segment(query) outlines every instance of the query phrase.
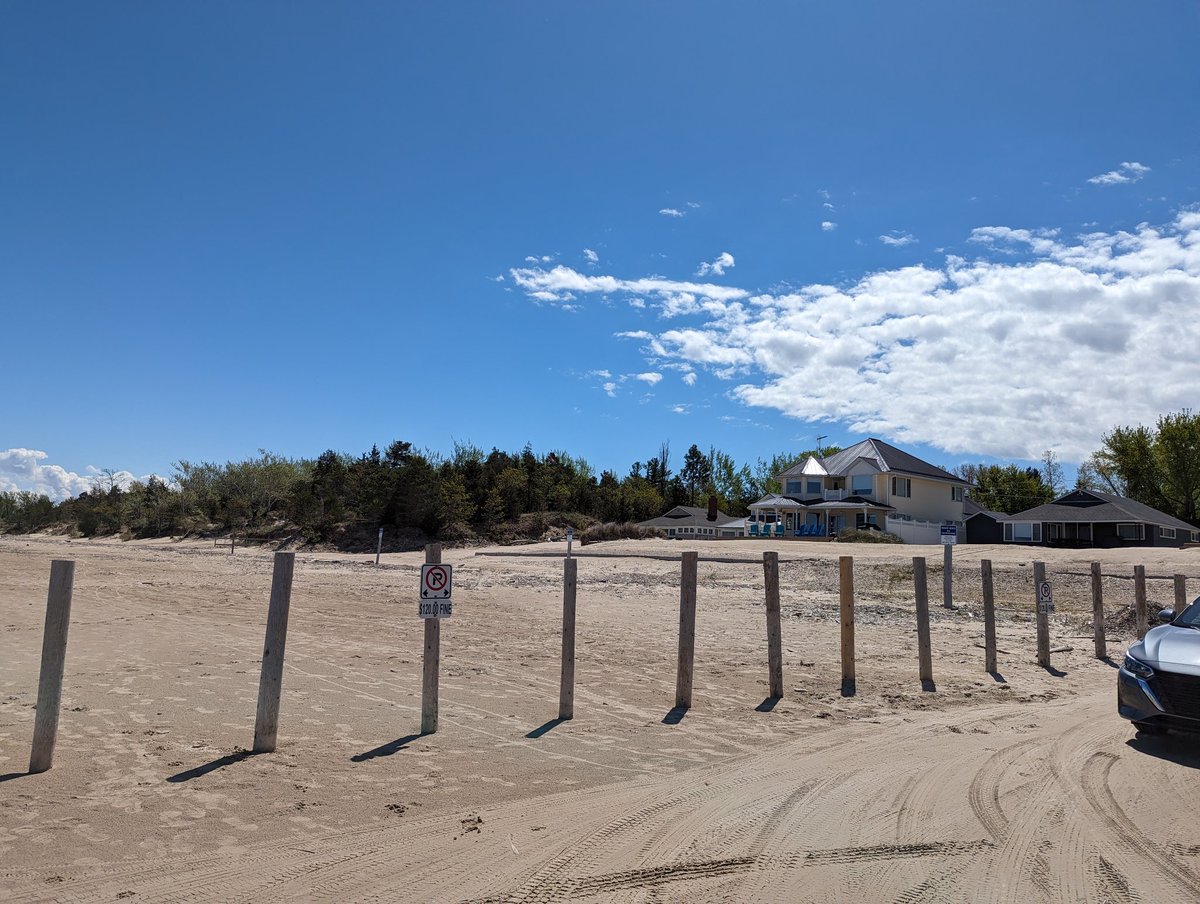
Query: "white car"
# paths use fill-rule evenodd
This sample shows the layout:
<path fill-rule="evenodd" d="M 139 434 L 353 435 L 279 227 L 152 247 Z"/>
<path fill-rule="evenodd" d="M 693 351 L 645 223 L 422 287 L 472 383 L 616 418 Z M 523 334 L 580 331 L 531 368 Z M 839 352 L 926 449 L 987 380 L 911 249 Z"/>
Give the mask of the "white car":
<path fill-rule="evenodd" d="M 1129 648 L 1118 674 L 1118 711 L 1121 716 L 1132 721 L 1137 729 L 1144 733 L 1160 733 L 1169 727 L 1200 732 L 1200 597 L 1177 616 L 1168 608 L 1158 614 L 1165 623 L 1148 631 L 1144 637 Z"/>

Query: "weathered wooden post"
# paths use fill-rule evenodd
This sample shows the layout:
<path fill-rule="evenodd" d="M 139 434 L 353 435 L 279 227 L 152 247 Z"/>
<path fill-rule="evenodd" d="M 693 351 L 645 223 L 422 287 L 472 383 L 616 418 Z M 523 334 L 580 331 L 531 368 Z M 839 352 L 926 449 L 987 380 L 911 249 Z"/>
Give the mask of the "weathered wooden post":
<path fill-rule="evenodd" d="M 383 535 L 384 535 L 384 527 L 378 527 L 377 551 L 375 560 L 375 564 L 377 567 L 380 563 Z"/>
<path fill-rule="evenodd" d="M 769 676 L 769 697 L 781 699 L 784 695 L 783 671 L 782 664 L 779 561 L 777 552 L 769 551 L 763 553 L 763 560 L 765 579 L 765 594 Z"/>
<path fill-rule="evenodd" d="M 1102 571 L 1100 562 L 1092 562 L 1090 566 L 1091 589 L 1093 610 L 1094 644 L 1096 658 L 1101 659 L 1107 658 L 1105 629 L 1104 622 L 1104 611 L 1102 581 Z"/>
<path fill-rule="evenodd" d="M 1144 565 L 1135 565 L 1134 572 L 1135 607 L 1137 638 L 1143 638 L 1148 630 L 1147 600 L 1145 570 Z"/>
<path fill-rule="evenodd" d="M 840 595 L 839 593 L 841 637 L 842 690 L 843 694 L 855 692 L 854 609 L 854 589 L 853 556 L 840 556 L 839 561 Z"/>
<path fill-rule="evenodd" d="M 276 749 L 284 659 L 295 554 L 291 552 L 275 552 L 272 583 L 262 662 L 253 747 L 255 753 L 271 752 Z"/>
<path fill-rule="evenodd" d="M 677 658 L 677 671 L 676 708 L 690 709 L 692 701 L 697 585 L 697 573 L 698 553 L 694 551 L 686 551 L 682 555 L 678 653 Z"/>
<path fill-rule="evenodd" d="M 61 697 L 73 588 L 75 561 L 52 560 L 51 567 L 35 717 L 35 722 L 29 773 L 41 773 L 52 767 L 61 702 Z"/>
<path fill-rule="evenodd" d="M 424 618 L 424 636 L 421 729 L 422 734 L 436 733 L 438 726 L 438 702 L 440 659 L 440 619 L 434 617 Z M 442 564 L 442 546 L 434 543 L 425 545 L 425 564 L 432 565 Z"/>
<path fill-rule="evenodd" d="M 1044 668 L 1050 668 L 1049 617 L 1049 606 L 1043 599 L 1041 591 L 1042 585 L 1047 583 L 1045 563 L 1040 561 L 1034 561 L 1034 573 L 1037 638 L 1037 663 Z"/>
<path fill-rule="evenodd" d="M 953 553 L 954 543 L 947 541 L 954 538 L 943 538 L 943 606 L 948 609 L 953 608 Z"/>
<path fill-rule="evenodd" d="M 560 685 L 559 718 L 563 720 L 573 719 L 575 656 L 576 589 L 577 585 L 577 560 L 568 556 L 564 561 L 563 613 L 562 620 L 562 653 Z"/>
<path fill-rule="evenodd" d="M 1187 606 L 1186 579 L 1185 575 L 1179 574 L 1173 575 L 1174 591 L 1174 611 L 1176 615 L 1180 614 Z"/>
<path fill-rule="evenodd" d="M 924 557 L 912 557 L 913 567 L 919 662 L 919 677 L 924 689 L 932 689 L 933 677 L 929 617 L 929 608 L 926 561 Z"/>
<path fill-rule="evenodd" d="M 981 564 L 981 576 L 983 600 L 984 633 L 985 649 L 985 671 L 993 675 L 998 673 L 997 662 L 997 651 L 993 584 L 992 563 L 990 559 L 982 559 Z"/>

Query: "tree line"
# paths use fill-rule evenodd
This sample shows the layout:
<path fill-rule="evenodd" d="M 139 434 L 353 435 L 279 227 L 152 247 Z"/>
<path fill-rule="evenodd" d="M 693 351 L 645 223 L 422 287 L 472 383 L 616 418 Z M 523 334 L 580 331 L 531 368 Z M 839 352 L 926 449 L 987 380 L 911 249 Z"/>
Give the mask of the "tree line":
<path fill-rule="evenodd" d="M 112 471 L 104 471 L 87 492 L 55 504 L 47 496 L 26 492 L 0 492 L 0 531 L 24 533 L 57 526 L 88 536 L 120 534 L 141 537 L 232 532 L 245 537 L 298 533 L 311 542 L 336 542 L 352 533 L 391 527 L 432 538 L 454 539 L 507 537 L 525 515 L 559 512 L 581 523 L 637 522 L 656 517 L 675 505 L 703 505 L 714 495 L 722 511 L 735 516 L 746 515 L 751 502 L 779 488 L 773 476 L 807 455 L 782 453 L 746 466 L 714 447 L 705 452 L 693 443 L 676 468 L 669 443 L 663 443 L 650 458 L 634 462 L 624 476 L 607 469 L 598 474 L 586 460 L 559 450 L 537 455 L 530 446 L 514 453 L 457 443 L 449 455 L 414 448 L 410 442 L 398 441 L 356 456 L 328 450 L 314 459 L 288 459 L 263 450 L 245 461 L 224 463 L 178 461 L 169 480 L 153 478 L 124 487 Z"/>
<path fill-rule="evenodd" d="M 356 456 L 328 450 L 314 459 L 290 459 L 261 450 L 254 458 L 222 464 L 179 461 L 170 480 L 154 478 L 124 487 L 110 470 L 103 472 L 89 491 L 57 503 L 32 492 L 0 492 L 0 531 L 24 533 L 56 526 L 88 536 L 120 534 L 135 537 L 221 533 L 268 537 L 290 532 L 314 542 L 344 542 L 348 535 L 390 527 L 432 539 L 510 538 L 525 517 L 558 512 L 561 521 L 583 527 L 592 522 L 638 522 L 657 517 L 676 505 L 702 506 L 714 495 L 721 510 L 736 517 L 746 515 L 753 500 L 782 489 L 774 477 L 816 451 L 784 452 L 743 465 L 721 450 L 691 445 L 677 465 L 667 442 L 623 475 L 607 469 L 597 474 L 585 459 L 557 450 L 538 455 L 528 446 L 516 453 L 456 443 L 449 455 L 414 448 L 410 442 L 398 441 Z M 1105 434 L 1100 448 L 1080 466 L 1075 486 L 1128 496 L 1197 526 L 1200 503 L 1200 416 L 1186 410 L 1160 417 L 1153 428 L 1120 426 Z M 1068 489 L 1056 454 L 1047 451 L 1038 468 L 991 464 L 959 465 L 951 470 L 974 486 L 968 494 L 985 509 L 1011 514 L 1048 502 Z M 820 450 L 825 456 L 841 451 L 836 445 Z"/>

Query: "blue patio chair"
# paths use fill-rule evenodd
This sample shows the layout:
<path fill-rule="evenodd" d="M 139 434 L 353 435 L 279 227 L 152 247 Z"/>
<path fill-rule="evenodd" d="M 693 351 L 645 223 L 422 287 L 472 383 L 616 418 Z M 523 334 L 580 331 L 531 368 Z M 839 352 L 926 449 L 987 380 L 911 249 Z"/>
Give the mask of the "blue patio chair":
<path fill-rule="evenodd" d="M 749 535 L 756 538 L 759 534 L 759 527 L 758 522 L 750 522 L 749 527 Z"/>
<path fill-rule="evenodd" d="M 778 522 L 775 524 L 774 535 L 777 537 L 783 537 L 785 532 L 784 524 L 782 522 Z"/>

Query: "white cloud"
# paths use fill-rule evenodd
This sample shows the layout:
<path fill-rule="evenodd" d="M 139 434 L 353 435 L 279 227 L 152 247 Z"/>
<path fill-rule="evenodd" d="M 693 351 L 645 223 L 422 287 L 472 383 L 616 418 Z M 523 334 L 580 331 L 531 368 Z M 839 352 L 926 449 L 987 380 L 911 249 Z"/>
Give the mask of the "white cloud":
<path fill-rule="evenodd" d="M 726 270 L 735 266 L 735 258 L 728 252 L 722 252 L 713 262 L 702 262 L 694 275 L 705 276 L 710 274 L 721 276 L 725 274 Z"/>
<path fill-rule="evenodd" d="M 635 375 L 635 379 L 646 383 L 650 386 L 653 386 L 659 383 L 663 378 L 661 373 L 653 372 L 646 372 Z"/>
<path fill-rule="evenodd" d="M 1140 225 L 1128 231 L 1090 232 L 1067 240 L 1051 230 L 982 225 L 969 236 L 982 257 L 947 257 L 943 266 L 908 266 L 872 273 L 846 286 L 812 285 L 765 294 L 658 278 L 625 280 L 609 276 L 584 276 L 558 267 L 551 271 L 513 271 L 514 279 L 528 294 L 540 290 L 643 295 L 679 322 L 655 334 L 639 328 L 620 335 L 639 340 L 656 373 L 681 363 L 739 383 L 731 392 L 748 406 L 768 408 L 805 421 L 836 423 L 850 433 L 876 435 L 902 445 L 920 442 L 951 453 L 1035 460 L 1050 445 L 1065 461 L 1078 462 L 1097 449 L 1105 432 L 1120 424 L 1153 424 L 1160 414 L 1195 406 L 1195 387 L 1200 384 L 1200 358 L 1187 352 L 1200 346 L 1200 210 L 1191 210 L 1164 226 Z"/>
<path fill-rule="evenodd" d="M 698 379 L 697 372 L 691 371 L 683 374 L 682 381 L 689 386 L 694 386 Z"/>
<path fill-rule="evenodd" d="M 672 280 L 660 277 L 650 277 L 632 280 L 619 279 L 611 276 L 588 275 L 560 265 L 548 270 L 537 268 L 515 268 L 509 271 L 515 283 L 529 295 L 543 301 L 551 301 L 567 292 L 572 300 L 576 295 L 593 294 L 610 295 L 619 294 L 637 297 L 652 297 L 665 317 L 707 311 L 715 313 L 723 309 L 728 302 L 746 298 L 751 294 L 745 290 L 712 284 Z"/>
<path fill-rule="evenodd" d="M 670 410 L 674 413 L 679 414 L 688 414 L 688 406 L 681 404 L 677 404 L 672 406 Z"/>
<path fill-rule="evenodd" d="M 685 216 L 685 213 L 675 208 L 664 208 L 659 210 L 660 215 L 671 217 L 681 217 Z"/>
<path fill-rule="evenodd" d="M 490 278 L 493 282 L 501 283 L 505 280 L 505 276 L 503 274 L 499 274 L 495 276 Z"/>
<path fill-rule="evenodd" d="M 828 232 L 833 231 L 837 229 L 837 223 L 830 221 L 826 220 L 821 222 L 821 230 Z"/>
<path fill-rule="evenodd" d="M 15 492 L 26 491 L 45 495 L 56 502 L 77 496 L 81 493 L 91 490 L 102 473 L 100 469 L 88 465 L 84 475 L 69 471 L 58 465 L 44 463 L 49 454 L 43 451 L 23 448 L 12 448 L 0 452 L 0 492 Z M 117 485 L 127 489 L 137 478 L 130 472 L 123 470 L 115 472 L 112 476 Z M 144 482 L 149 479 L 148 475 L 140 479 Z"/>
<path fill-rule="evenodd" d="M 1118 169 L 1087 179 L 1089 184 L 1104 185 L 1125 184 L 1140 181 L 1152 168 L 1137 162 L 1123 162 Z"/>
<path fill-rule="evenodd" d="M 590 248 L 584 248 L 583 253 L 585 258 L 589 264 L 595 264 L 599 262 L 599 254 Z"/>
<path fill-rule="evenodd" d="M 915 237 L 908 233 L 894 230 L 891 234 L 884 235 L 880 235 L 879 240 L 887 245 L 895 247 L 903 247 L 914 243 L 918 241 Z"/>
<path fill-rule="evenodd" d="M 615 397 L 616 391 L 617 383 L 609 381 L 602 384 L 603 389 L 609 397 Z"/>
<path fill-rule="evenodd" d="M 691 209 L 697 209 L 701 207 L 700 203 L 696 202 L 689 201 L 686 206 Z"/>

